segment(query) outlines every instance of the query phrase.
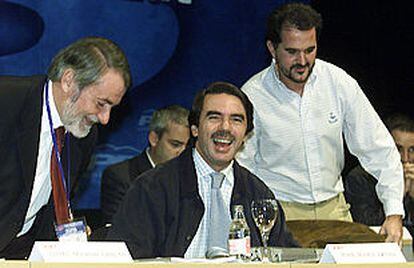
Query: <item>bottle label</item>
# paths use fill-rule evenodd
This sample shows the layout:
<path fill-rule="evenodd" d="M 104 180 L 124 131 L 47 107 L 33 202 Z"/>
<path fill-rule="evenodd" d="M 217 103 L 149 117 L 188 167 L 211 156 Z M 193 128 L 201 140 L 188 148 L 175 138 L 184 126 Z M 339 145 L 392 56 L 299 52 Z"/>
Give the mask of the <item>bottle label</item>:
<path fill-rule="evenodd" d="M 247 237 L 236 239 L 230 239 L 228 240 L 229 250 L 229 254 L 232 255 L 241 255 L 250 256 L 251 253 L 250 236 L 247 236 Z"/>

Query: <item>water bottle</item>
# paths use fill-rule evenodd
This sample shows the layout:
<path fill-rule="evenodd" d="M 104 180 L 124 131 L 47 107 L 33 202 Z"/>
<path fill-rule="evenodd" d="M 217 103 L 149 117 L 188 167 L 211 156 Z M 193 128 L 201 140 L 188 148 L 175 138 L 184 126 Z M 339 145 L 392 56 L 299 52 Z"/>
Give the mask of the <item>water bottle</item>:
<path fill-rule="evenodd" d="M 235 205 L 232 207 L 233 215 L 233 219 L 230 225 L 229 232 L 228 246 L 229 250 L 229 256 L 235 256 L 240 259 L 245 260 L 250 259 L 251 253 L 250 230 L 247 223 L 244 215 L 243 206 L 241 205 Z"/>

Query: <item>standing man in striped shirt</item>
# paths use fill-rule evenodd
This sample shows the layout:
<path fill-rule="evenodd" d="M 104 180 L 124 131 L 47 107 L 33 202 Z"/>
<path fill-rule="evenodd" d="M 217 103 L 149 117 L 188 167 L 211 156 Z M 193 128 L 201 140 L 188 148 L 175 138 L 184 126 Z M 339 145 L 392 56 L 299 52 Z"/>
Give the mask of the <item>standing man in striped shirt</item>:
<path fill-rule="evenodd" d="M 387 241 L 400 242 L 402 237 L 403 195 L 403 174 L 398 152 L 391 136 L 356 81 L 343 70 L 332 64 L 316 58 L 318 37 L 322 24 L 322 17 L 308 5 L 297 3 L 289 3 L 272 12 L 268 20 L 266 44 L 272 58 L 271 65 L 252 77 L 242 88 L 254 105 L 254 123 L 256 127 L 252 136 L 247 142 L 244 149 L 237 157 L 238 161 L 267 183 L 283 206 L 287 220 L 304 219 L 327 219 L 352 221 L 348 205 L 344 199 L 341 172 L 344 166 L 344 155 L 343 136 L 346 141 L 351 153 L 357 156 L 363 167 L 378 180 L 377 193 L 384 206 L 386 217 L 380 232 L 387 235 Z"/>

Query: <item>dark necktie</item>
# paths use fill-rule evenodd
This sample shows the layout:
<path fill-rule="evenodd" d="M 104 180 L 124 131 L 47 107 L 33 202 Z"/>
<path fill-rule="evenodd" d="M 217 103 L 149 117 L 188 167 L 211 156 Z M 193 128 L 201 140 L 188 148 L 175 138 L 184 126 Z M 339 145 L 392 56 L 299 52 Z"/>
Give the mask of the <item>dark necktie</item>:
<path fill-rule="evenodd" d="M 207 250 L 210 250 L 214 247 L 218 247 L 223 249 L 227 249 L 228 229 L 229 229 L 230 221 L 228 213 L 229 209 L 225 205 L 220 189 L 224 179 L 224 174 L 216 172 L 211 174 L 212 182 L 211 188 L 210 219 L 209 234 L 208 241 L 209 241 Z"/>
<path fill-rule="evenodd" d="M 60 172 L 55 150 L 55 147 L 53 146 L 51 158 L 51 176 L 52 188 L 54 204 L 56 220 L 57 224 L 61 224 L 66 223 L 70 221 L 69 212 L 68 202 L 65 189 L 63 183 L 62 179 L 62 175 Z M 59 154 L 61 155 L 64 139 L 64 127 L 60 127 L 56 129 L 55 128 L 57 147 L 58 145 Z"/>

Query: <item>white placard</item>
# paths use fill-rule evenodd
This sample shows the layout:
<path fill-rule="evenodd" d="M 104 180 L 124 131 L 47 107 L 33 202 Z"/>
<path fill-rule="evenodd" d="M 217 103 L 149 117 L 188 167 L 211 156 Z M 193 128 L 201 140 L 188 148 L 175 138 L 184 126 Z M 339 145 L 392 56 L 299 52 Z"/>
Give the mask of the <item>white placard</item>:
<path fill-rule="evenodd" d="M 70 262 L 81 263 L 79 262 L 94 263 L 127 263 L 134 262 L 124 242 L 69 242 L 55 241 L 51 242 L 47 241 L 36 241 L 32 249 L 32 251 L 29 257 L 29 261 L 60 262 Z"/>
<path fill-rule="evenodd" d="M 397 243 L 356 243 L 354 244 L 327 244 L 324 250 L 321 258 L 319 263 L 405 263 L 406 260 L 402 252 Z"/>

